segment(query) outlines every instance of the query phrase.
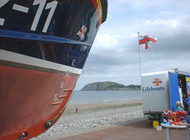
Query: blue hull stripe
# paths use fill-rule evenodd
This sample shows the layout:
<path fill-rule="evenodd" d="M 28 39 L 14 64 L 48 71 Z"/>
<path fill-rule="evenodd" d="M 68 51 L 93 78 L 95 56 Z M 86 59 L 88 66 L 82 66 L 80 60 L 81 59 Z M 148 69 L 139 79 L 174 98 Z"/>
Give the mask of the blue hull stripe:
<path fill-rule="evenodd" d="M 45 35 L 37 34 L 29 33 L 21 32 L 6 30 L 0 29 L 0 37 L 5 37 L 18 39 L 33 40 L 40 41 L 44 41 L 58 43 L 76 44 L 80 45 L 91 46 L 91 44 L 86 43 L 72 40 L 64 38 L 53 36 Z"/>

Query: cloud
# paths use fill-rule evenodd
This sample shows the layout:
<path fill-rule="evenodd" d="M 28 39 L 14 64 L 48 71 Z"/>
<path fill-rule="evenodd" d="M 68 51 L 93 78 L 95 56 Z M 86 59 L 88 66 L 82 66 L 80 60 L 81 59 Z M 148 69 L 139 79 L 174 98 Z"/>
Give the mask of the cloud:
<path fill-rule="evenodd" d="M 178 24 L 179 26 L 179 21 L 177 20 L 166 20 L 160 19 L 158 20 L 152 20 L 154 21 L 149 20 L 145 21 L 145 25 L 146 23 L 149 27 L 150 25 L 153 26 L 151 25 L 156 26 L 164 26 L 169 27 L 174 29 L 177 28 Z"/>
<path fill-rule="evenodd" d="M 144 35 L 148 34 L 157 37 L 158 41 L 152 47 L 147 50 L 140 52 L 142 73 L 166 70 L 178 67 L 180 69 L 184 71 L 190 71 L 190 67 L 188 65 L 190 61 L 189 53 L 190 49 L 189 45 L 190 43 L 190 8 L 189 10 L 190 1 L 184 0 L 180 1 L 176 0 L 164 0 L 160 1 L 138 0 L 108 0 L 108 17 L 106 22 L 101 25 L 91 50 L 76 88 L 79 89 L 88 83 L 100 81 L 112 81 L 121 83 L 126 85 L 129 84 L 140 84 L 140 72 L 138 42 L 137 31 Z"/>

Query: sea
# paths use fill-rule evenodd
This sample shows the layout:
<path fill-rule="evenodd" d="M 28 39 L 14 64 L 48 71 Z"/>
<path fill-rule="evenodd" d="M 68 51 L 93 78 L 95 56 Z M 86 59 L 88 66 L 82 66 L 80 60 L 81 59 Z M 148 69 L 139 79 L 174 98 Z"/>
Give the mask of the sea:
<path fill-rule="evenodd" d="M 86 103 L 94 103 L 101 102 L 120 101 L 124 101 L 137 100 L 141 100 L 142 98 L 141 91 L 139 90 L 135 90 L 129 91 L 131 90 L 119 91 L 79 91 L 75 90 L 70 99 L 69 104 Z"/>

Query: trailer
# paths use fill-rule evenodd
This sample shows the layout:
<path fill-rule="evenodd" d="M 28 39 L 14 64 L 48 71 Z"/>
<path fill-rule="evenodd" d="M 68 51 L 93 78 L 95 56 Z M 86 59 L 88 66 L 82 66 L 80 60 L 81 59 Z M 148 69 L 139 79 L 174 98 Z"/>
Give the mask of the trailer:
<path fill-rule="evenodd" d="M 170 110 L 175 111 L 176 106 L 176 102 L 179 101 L 184 105 L 185 109 L 185 111 L 190 112 L 189 109 L 189 101 L 190 85 L 190 73 L 186 72 L 180 71 L 176 68 L 176 69 L 164 71 L 155 72 L 142 74 L 141 77 L 141 88 L 143 104 L 143 110 L 144 116 L 148 116 L 152 121 L 155 120 L 159 120 L 160 122 L 161 115 L 164 110 Z M 181 80 L 181 84 L 179 84 L 179 80 Z"/>

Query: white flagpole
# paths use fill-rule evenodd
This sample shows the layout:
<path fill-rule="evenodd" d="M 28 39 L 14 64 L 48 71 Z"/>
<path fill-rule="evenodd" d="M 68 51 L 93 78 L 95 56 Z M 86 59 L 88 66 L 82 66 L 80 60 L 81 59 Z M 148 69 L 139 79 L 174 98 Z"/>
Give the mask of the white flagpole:
<path fill-rule="evenodd" d="M 138 37 L 138 41 L 139 47 L 138 45 L 139 50 L 138 48 L 139 54 L 139 59 L 140 71 L 140 78 L 142 73 L 141 68 L 141 59 L 140 50 L 139 37 L 139 32 L 137 32 Z"/>

